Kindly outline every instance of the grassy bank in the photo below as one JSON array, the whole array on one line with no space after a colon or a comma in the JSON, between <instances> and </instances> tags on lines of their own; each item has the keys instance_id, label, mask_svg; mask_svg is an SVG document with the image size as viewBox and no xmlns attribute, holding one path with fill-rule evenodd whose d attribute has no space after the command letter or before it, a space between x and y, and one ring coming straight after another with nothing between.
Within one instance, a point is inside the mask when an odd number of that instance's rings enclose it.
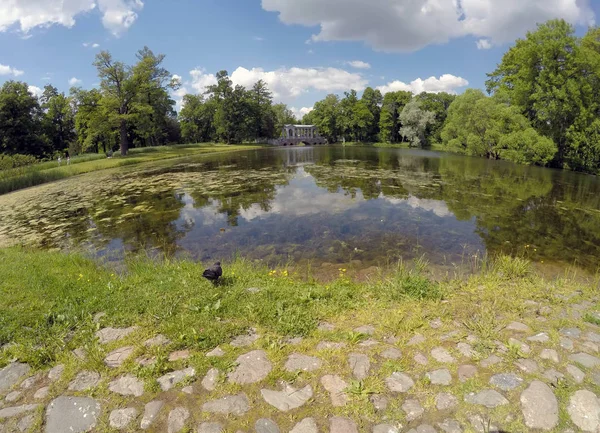
<instances>
[{"instance_id":1,"label":"grassy bank","mask_svg":"<svg viewBox=\"0 0 600 433\"><path fill-rule=\"evenodd\" d=\"M103 155L84 155L72 158L68 166L64 160L59 167L58 161L51 161L8 170L0 170L0 195L13 191L42 184L85 173L123 166L158 160L191 156L208 153L233 151L250 148L251 146L207 144L198 144L196 145L182 145L132 149L127 156L123 157L115 154L113 158L107 158Z\"/></svg>"},{"instance_id":2,"label":"grassy bank","mask_svg":"<svg viewBox=\"0 0 600 433\"><path fill-rule=\"evenodd\" d=\"M370 276L366 282L354 282L343 268L336 280L321 284L306 271L271 270L259 264L241 259L224 265L225 275L221 285L214 286L202 278L203 265L188 261L155 262L146 258L129 259L125 272L119 273L79 255L11 248L0 250L0 345L12 343L10 348L0 353L0 366L15 357L39 367L53 363L75 348L84 347L93 353L97 349L92 333L98 328L92 317L99 312L105 312L110 326L136 326L165 334L175 342L176 348L211 349L252 327L262 328L273 342L287 337L311 335L321 320L372 322L395 333L420 327L429 317L442 314L461 322L469 322L485 341L493 341L498 316L515 316L523 310L523 301L540 298L559 305L565 303L557 294L592 293L597 287L597 280L584 284L569 277L548 281L533 273L527 260L502 257L486 265L479 274L463 280L437 282L430 279L424 265L409 270L402 265ZM261 289L256 295L246 290L253 287ZM354 335L338 335L340 339L359 337Z\"/></svg>"}]
</instances>

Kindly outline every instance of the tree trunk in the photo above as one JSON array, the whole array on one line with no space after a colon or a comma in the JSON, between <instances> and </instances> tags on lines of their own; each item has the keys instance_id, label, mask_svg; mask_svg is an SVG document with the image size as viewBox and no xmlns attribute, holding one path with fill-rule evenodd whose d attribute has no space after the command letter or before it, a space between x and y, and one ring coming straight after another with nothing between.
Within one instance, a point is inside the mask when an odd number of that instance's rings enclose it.
<instances>
[{"instance_id":1,"label":"tree trunk","mask_svg":"<svg viewBox=\"0 0 600 433\"><path fill-rule=\"evenodd\" d=\"M127 124L125 119L121 119L120 124L120 149L122 157L127 155L129 146L127 132Z\"/></svg>"}]
</instances>

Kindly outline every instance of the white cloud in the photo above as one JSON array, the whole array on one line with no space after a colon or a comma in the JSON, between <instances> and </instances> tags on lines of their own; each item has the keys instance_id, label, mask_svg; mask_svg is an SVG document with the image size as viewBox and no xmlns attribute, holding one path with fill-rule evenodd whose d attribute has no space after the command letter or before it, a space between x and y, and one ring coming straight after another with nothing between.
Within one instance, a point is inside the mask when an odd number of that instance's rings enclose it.
<instances>
[{"instance_id":1,"label":"white cloud","mask_svg":"<svg viewBox=\"0 0 600 433\"><path fill-rule=\"evenodd\" d=\"M390 92L403 90L418 94L424 91L432 93L446 92L451 93L456 93L456 89L467 86L468 82L466 79L449 74L445 74L437 78L432 76L424 80L417 78L408 84L398 80L391 82L386 85L377 87L383 94Z\"/></svg>"},{"instance_id":2,"label":"white cloud","mask_svg":"<svg viewBox=\"0 0 600 433\"><path fill-rule=\"evenodd\" d=\"M562 18L573 24L592 25L595 21L595 16L588 0L398 0L262 0L263 10L279 13L280 20L286 24L297 24L311 27L320 25L320 31L311 37L311 41L363 41L377 50L407 52L417 50L428 45L445 43L451 39L466 36L489 39L490 44L499 44L509 42L535 28L536 24L554 18Z\"/></svg>"},{"instance_id":3,"label":"white cloud","mask_svg":"<svg viewBox=\"0 0 600 433\"><path fill-rule=\"evenodd\" d=\"M261 42L265 40L264 38L259 36L255 36L253 39L256 41Z\"/></svg>"},{"instance_id":4,"label":"white cloud","mask_svg":"<svg viewBox=\"0 0 600 433\"><path fill-rule=\"evenodd\" d=\"M194 90L198 93L202 93L206 92L208 86L215 85L217 84L217 79L215 75L206 73L205 69L201 68L197 68L191 71L190 70L191 80L191 85Z\"/></svg>"},{"instance_id":5,"label":"white cloud","mask_svg":"<svg viewBox=\"0 0 600 433\"><path fill-rule=\"evenodd\" d=\"M117 36L129 28L137 20L137 14L143 7L143 2L139 0L3 0L0 4L0 32L3 32L16 25L24 34L37 27L49 27L53 25L60 25L70 28L75 25L77 16L98 9L101 13L104 27Z\"/></svg>"},{"instance_id":6,"label":"white cloud","mask_svg":"<svg viewBox=\"0 0 600 433\"><path fill-rule=\"evenodd\" d=\"M300 120L307 114L311 112L315 108L311 107L303 107L299 109L295 107L290 107L290 109L296 118Z\"/></svg>"},{"instance_id":7,"label":"white cloud","mask_svg":"<svg viewBox=\"0 0 600 433\"><path fill-rule=\"evenodd\" d=\"M72 77L68 82L70 86L76 86L81 84L82 82L83 81L75 77Z\"/></svg>"},{"instance_id":8,"label":"white cloud","mask_svg":"<svg viewBox=\"0 0 600 433\"><path fill-rule=\"evenodd\" d=\"M363 61L357 60L353 61L346 62L346 63L354 68L361 69L370 69L371 67L372 66L368 63Z\"/></svg>"},{"instance_id":9,"label":"white cloud","mask_svg":"<svg viewBox=\"0 0 600 433\"><path fill-rule=\"evenodd\" d=\"M85 47L98 48L100 45L97 43L88 42L84 42L82 45Z\"/></svg>"},{"instance_id":10,"label":"white cloud","mask_svg":"<svg viewBox=\"0 0 600 433\"><path fill-rule=\"evenodd\" d=\"M20 76L24 74L24 71L20 70L17 69L6 65L0 64L0 76L5 75L11 75L15 77L16 77Z\"/></svg>"},{"instance_id":11,"label":"white cloud","mask_svg":"<svg viewBox=\"0 0 600 433\"><path fill-rule=\"evenodd\" d=\"M29 92L33 94L34 96L39 97L43 94L43 89L40 89L42 88L36 86L30 85L28 88Z\"/></svg>"},{"instance_id":12,"label":"white cloud","mask_svg":"<svg viewBox=\"0 0 600 433\"><path fill-rule=\"evenodd\" d=\"M481 50L486 50L492 48L492 46L491 42L487 39L481 39L476 42L476 44L477 48Z\"/></svg>"}]
</instances>

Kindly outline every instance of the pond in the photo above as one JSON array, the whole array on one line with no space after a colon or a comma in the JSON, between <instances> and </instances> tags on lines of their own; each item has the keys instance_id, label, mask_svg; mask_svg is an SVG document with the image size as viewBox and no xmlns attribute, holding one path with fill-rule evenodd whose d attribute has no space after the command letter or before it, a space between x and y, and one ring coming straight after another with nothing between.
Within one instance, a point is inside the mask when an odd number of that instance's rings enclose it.
<instances>
[{"instance_id":1,"label":"pond","mask_svg":"<svg viewBox=\"0 0 600 433\"><path fill-rule=\"evenodd\" d=\"M597 177L568 172L420 150L349 147L304 147L262 149L168 161L87 174L0 197L0 246L17 243L63 249L83 247L101 256L119 257L126 253L144 251L172 256L188 256L205 261L229 258L236 254L274 264L285 263L380 265L401 259L408 260L425 255L430 262L443 266L456 266L486 254L505 253L528 257L537 262L572 264L596 271L600 254L600 182Z\"/></svg>"}]
</instances>

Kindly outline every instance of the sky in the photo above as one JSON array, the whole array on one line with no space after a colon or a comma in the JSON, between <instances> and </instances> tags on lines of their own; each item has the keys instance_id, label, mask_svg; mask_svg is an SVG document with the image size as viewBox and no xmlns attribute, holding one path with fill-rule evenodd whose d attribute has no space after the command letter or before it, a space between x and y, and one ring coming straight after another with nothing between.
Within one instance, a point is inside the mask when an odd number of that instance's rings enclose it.
<instances>
[{"instance_id":1,"label":"sky","mask_svg":"<svg viewBox=\"0 0 600 433\"><path fill-rule=\"evenodd\" d=\"M510 46L538 23L554 18L562 18L573 24L581 36L600 16L600 0L0 0L0 83L14 79L28 82L31 92L39 92L48 83L66 92L73 86L91 88L98 85L97 73L92 64L96 53L107 49L115 58L129 64L135 63L135 53L145 46L166 56L164 66L181 80L182 87L173 95L179 106L184 93L203 93L206 86L214 83L216 71L226 69L235 83L249 87L260 78L267 82L276 102L285 102L299 116L309 111L314 103L330 93L342 94L351 89L362 91L368 85L384 92L398 90L462 93L468 87L485 88L486 73L492 72Z\"/></svg>"}]
</instances>

